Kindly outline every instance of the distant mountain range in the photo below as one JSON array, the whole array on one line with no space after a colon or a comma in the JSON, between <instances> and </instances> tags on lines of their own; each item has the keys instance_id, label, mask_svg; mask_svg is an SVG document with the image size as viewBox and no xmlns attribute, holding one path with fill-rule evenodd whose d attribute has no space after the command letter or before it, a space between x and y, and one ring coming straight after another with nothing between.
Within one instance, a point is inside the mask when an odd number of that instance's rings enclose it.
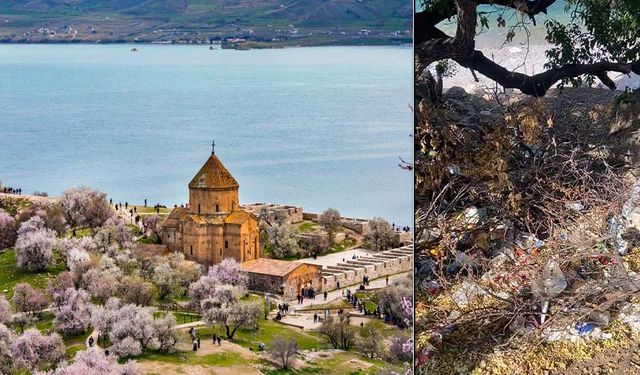
<instances>
[{"instance_id":1,"label":"distant mountain range","mask_svg":"<svg viewBox=\"0 0 640 375\"><path fill-rule=\"evenodd\" d=\"M0 42L137 42L180 43L205 43L230 39L270 45L362 44L406 43L411 41L412 1L398 0L224 0L217 1L196 0L17 0L0 2Z\"/></svg>"}]
</instances>

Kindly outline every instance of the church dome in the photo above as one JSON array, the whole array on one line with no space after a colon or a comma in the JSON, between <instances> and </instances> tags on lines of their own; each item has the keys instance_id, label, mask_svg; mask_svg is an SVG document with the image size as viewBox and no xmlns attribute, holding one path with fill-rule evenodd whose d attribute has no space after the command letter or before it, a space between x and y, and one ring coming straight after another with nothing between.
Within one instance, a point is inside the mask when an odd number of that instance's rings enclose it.
<instances>
[{"instance_id":1,"label":"church dome","mask_svg":"<svg viewBox=\"0 0 640 375\"><path fill-rule=\"evenodd\" d=\"M189 189L238 189L239 185L235 179L225 167L215 154L212 153L200 170L196 174L189 184Z\"/></svg>"}]
</instances>

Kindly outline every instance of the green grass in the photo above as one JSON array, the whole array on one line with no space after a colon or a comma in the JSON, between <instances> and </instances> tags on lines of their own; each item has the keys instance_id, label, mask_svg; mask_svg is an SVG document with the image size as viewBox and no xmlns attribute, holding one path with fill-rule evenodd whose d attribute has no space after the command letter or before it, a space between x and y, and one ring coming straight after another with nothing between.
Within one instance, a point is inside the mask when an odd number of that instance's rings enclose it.
<instances>
[{"instance_id":1,"label":"green grass","mask_svg":"<svg viewBox=\"0 0 640 375\"><path fill-rule=\"evenodd\" d=\"M60 255L54 251L52 265L46 271L40 272L31 272L24 270L18 269L16 265L16 254L14 249L8 249L0 254L0 292L5 293L7 299L11 299L13 295L13 288L20 283L29 283L34 287L40 289L44 289L49 281L66 269L63 261Z\"/></svg>"},{"instance_id":2,"label":"green grass","mask_svg":"<svg viewBox=\"0 0 640 375\"><path fill-rule=\"evenodd\" d=\"M299 223L297 226L298 231L301 233L309 232L314 231L317 227L318 229L318 224L315 223L310 221L306 221Z\"/></svg>"},{"instance_id":3,"label":"green grass","mask_svg":"<svg viewBox=\"0 0 640 375\"><path fill-rule=\"evenodd\" d=\"M90 334L93 328L89 328L87 332L77 335L67 336L63 336L63 340L65 344L66 348L66 359L72 359L78 351L85 350L86 348L86 341Z\"/></svg>"},{"instance_id":4,"label":"green grass","mask_svg":"<svg viewBox=\"0 0 640 375\"><path fill-rule=\"evenodd\" d=\"M202 356L197 356L193 351L180 351L172 353L166 353L155 350L148 350L140 356L135 359L139 361L155 361L176 364L185 364L191 366L197 365L208 366L230 367L230 366L247 361L238 353L230 351L226 351Z\"/></svg>"},{"instance_id":5,"label":"green grass","mask_svg":"<svg viewBox=\"0 0 640 375\"><path fill-rule=\"evenodd\" d=\"M168 313L173 314L176 319L177 325L182 324L189 323L201 320L202 318L200 315L180 312L176 312L172 311L171 312L163 311L156 311L153 316L156 318L165 316Z\"/></svg>"},{"instance_id":6,"label":"green grass","mask_svg":"<svg viewBox=\"0 0 640 375\"><path fill-rule=\"evenodd\" d=\"M76 228L76 237L81 237L92 236L93 234L93 229L91 228ZM73 235L73 229L67 230L66 237L72 237Z\"/></svg>"},{"instance_id":7,"label":"green grass","mask_svg":"<svg viewBox=\"0 0 640 375\"><path fill-rule=\"evenodd\" d=\"M275 322L271 320L264 320L260 319L258 330L253 330L245 328L239 328L235 335L233 342L244 347L256 349L260 342L267 344L274 338L278 336L289 337L294 337L298 344L299 349L303 350L320 349L326 349L330 347L323 338L316 333L311 331L304 331ZM197 329L199 336L208 340L212 337L214 332L224 337L224 330L217 326L213 328L209 327Z\"/></svg>"},{"instance_id":8,"label":"green grass","mask_svg":"<svg viewBox=\"0 0 640 375\"><path fill-rule=\"evenodd\" d=\"M142 237L136 242L140 243L145 244L158 244L158 241L147 237Z\"/></svg>"},{"instance_id":9,"label":"green grass","mask_svg":"<svg viewBox=\"0 0 640 375\"><path fill-rule=\"evenodd\" d=\"M326 357L306 362L304 367L294 370L266 370L263 374L270 375L274 375L297 374L302 375L313 374L340 375L344 374L355 375L371 375L395 371L400 373L400 367L394 366L378 360L372 360L353 352L337 352L337 353Z\"/></svg>"},{"instance_id":10,"label":"green grass","mask_svg":"<svg viewBox=\"0 0 640 375\"><path fill-rule=\"evenodd\" d=\"M7 212L13 216L23 209L31 206L31 201L25 198L9 197L2 197L0 200L0 208Z\"/></svg>"},{"instance_id":11,"label":"green grass","mask_svg":"<svg viewBox=\"0 0 640 375\"><path fill-rule=\"evenodd\" d=\"M324 252L323 255L341 252L346 250L356 245L357 244L357 240L353 238L347 238L342 241L336 243L327 250L329 251Z\"/></svg>"},{"instance_id":12,"label":"green grass","mask_svg":"<svg viewBox=\"0 0 640 375\"><path fill-rule=\"evenodd\" d=\"M342 299L338 300L327 303L309 306L301 309L298 309L298 311L309 311L329 309L349 309L353 307L349 304L349 303Z\"/></svg>"},{"instance_id":13,"label":"green grass","mask_svg":"<svg viewBox=\"0 0 640 375\"><path fill-rule=\"evenodd\" d=\"M53 330L53 321L54 317L53 313L49 312L43 312L36 316L37 320L32 324L30 324L24 327L25 331L31 328L36 328L42 332L47 332ZM10 328L19 333L19 329L17 325L11 322L5 324Z\"/></svg>"}]
</instances>

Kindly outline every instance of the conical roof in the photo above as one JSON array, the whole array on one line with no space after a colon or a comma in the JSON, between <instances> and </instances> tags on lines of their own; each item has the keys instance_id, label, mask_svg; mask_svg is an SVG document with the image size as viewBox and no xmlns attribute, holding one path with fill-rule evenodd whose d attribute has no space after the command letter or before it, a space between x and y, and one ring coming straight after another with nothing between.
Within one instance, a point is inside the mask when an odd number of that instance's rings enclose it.
<instances>
[{"instance_id":1,"label":"conical roof","mask_svg":"<svg viewBox=\"0 0 640 375\"><path fill-rule=\"evenodd\" d=\"M189 184L189 188L193 189L203 188L210 189L239 188L238 183L217 157L215 154L211 154L211 155Z\"/></svg>"}]
</instances>

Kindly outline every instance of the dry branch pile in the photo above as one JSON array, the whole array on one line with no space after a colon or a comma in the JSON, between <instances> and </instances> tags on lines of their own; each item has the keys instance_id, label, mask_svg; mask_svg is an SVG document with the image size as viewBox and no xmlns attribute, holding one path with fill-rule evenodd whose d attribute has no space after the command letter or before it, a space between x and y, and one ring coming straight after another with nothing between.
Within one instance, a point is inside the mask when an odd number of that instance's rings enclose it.
<instances>
[{"instance_id":1,"label":"dry branch pile","mask_svg":"<svg viewBox=\"0 0 640 375\"><path fill-rule=\"evenodd\" d=\"M515 365L505 367L508 374L517 369L532 373L541 368L525 355L568 341L620 341L621 319L629 315L640 289L640 275L636 275L640 233L634 226L640 204L640 188L634 176L633 147L639 125L637 117L623 119L620 113L626 101L637 101L638 95L627 95L612 103L613 94L602 90L569 89L543 99L525 98L504 106L467 94L455 87L447 93L444 100L435 103L417 98L416 125L416 240L417 357L423 373L502 373L485 367L498 352L513 356ZM547 359L542 369L554 370L567 364L555 363Z\"/></svg>"}]
</instances>

